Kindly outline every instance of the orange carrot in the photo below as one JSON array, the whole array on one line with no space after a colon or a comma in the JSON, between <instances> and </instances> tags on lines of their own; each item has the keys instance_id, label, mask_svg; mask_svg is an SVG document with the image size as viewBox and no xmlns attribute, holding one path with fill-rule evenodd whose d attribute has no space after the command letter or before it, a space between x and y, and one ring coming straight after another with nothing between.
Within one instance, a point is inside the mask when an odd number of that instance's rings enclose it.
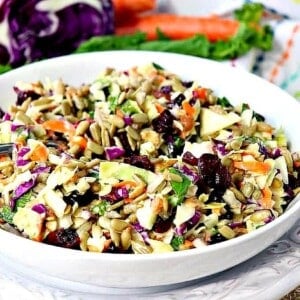
<instances>
[{"instance_id":1,"label":"orange carrot","mask_svg":"<svg viewBox=\"0 0 300 300\"><path fill-rule=\"evenodd\" d=\"M51 119L46 121L41 125L47 130L51 130L57 132L69 134L71 136L73 136L75 133L75 128L73 124L65 120L61 119Z\"/></svg>"},{"instance_id":2,"label":"orange carrot","mask_svg":"<svg viewBox=\"0 0 300 300\"><path fill-rule=\"evenodd\" d=\"M132 187L134 187L138 184L134 181L128 180L125 180L121 181L117 183L113 184L113 187L118 188L127 186Z\"/></svg>"},{"instance_id":3,"label":"orange carrot","mask_svg":"<svg viewBox=\"0 0 300 300\"><path fill-rule=\"evenodd\" d=\"M195 112L195 108L189 103L190 102L186 100L182 102L182 106L184 110L188 116L194 116Z\"/></svg>"},{"instance_id":4,"label":"orange carrot","mask_svg":"<svg viewBox=\"0 0 300 300\"><path fill-rule=\"evenodd\" d=\"M272 192L270 188L269 187L265 187L262 189L262 193L261 204L263 207L263 208L267 209L271 209L273 204L272 201Z\"/></svg>"},{"instance_id":5,"label":"orange carrot","mask_svg":"<svg viewBox=\"0 0 300 300\"><path fill-rule=\"evenodd\" d=\"M115 20L116 23L121 23L129 19L132 15L149 11L154 9L156 5L156 0L112 0L113 8L114 8Z\"/></svg>"},{"instance_id":6,"label":"orange carrot","mask_svg":"<svg viewBox=\"0 0 300 300\"><path fill-rule=\"evenodd\" d=\"M239 21L232 19L227 19L219 17L204 17L186 16L164 13L158 14L136 15L128 19L128 21L116 26L115 31L117 35L131 34L138 31L145 32L147 35L148 40L155 40L157 37L157 28L164 34L171 39L177 40L189 38L195 36L195 34L203 35L213 42L219 40L225 41L237 34L239 27Z\"/></svg>"},{"instance_id":7,"label":"orange carrot","mask_svg":"<svg viewBox=\"0 0 300 300\"><path fill-rule=\"evenodd\" d=\"M33 161L45 162L47 160L49 152L47 148L44 144L40 144L36 146L31 153L30 158Z\"/></svg>"},{"instance_id":8,"label":"orange carrot","mask_svg":"<svg viewBox=\"0 0 300 300\"><path fill-rule=\"evenodd\" d=\"M180 136L180 137L184 139L190 132L193 128L195 123L194 119L192 115L186 115L188 114L180 116L180 121L183 126L183 130Z\"/></svg>"},{"instance_id":9,"label":"orange carrot","mask_svg":"<svg viewBox=\"0 0 300 300\"><path fill-rule=\"evenodd\" d=\"M257 173L262 174L267 174L270 170L271 168L269 164L264 162L253 160L249 160L251 161L235 161L233 162L233 166L238 169L242 169L243 170Z\"/></svg>"},{"instance_id":10,"label":"orange carrot","mask_svg":"<svg viewBox=\"0 0 300 300\"><path fill-rule=\"evenodd\" d=\"M206 101L207 96L208 92L206 88L200 88L202 87L198 88L193 91L193 96L195 93L195 96L199 99L202 104L204 104Z\"/></svg>"},{"instance_id":11,"label":"orange carrot","mask_svg":"<svg viewBox=\"0 0 300 300\"><path fill-rule=\"evenodd\" d=\"M182 245L179 246L180 250L185 250L189 249L194 248L193 243L193 242L187 239L186 239Z\"/></svg>"},{"instance_id":12,"label":"orange carrot","mask_svg":"<svg viewBox=\"0 0 300 300\"><path fill-rule=\"evenodd\" d=\"M155 105L157 112L161 114L165 109L165 107L164 107L160 104L156 102Z\"/></svg>"},{"instance_id":13,"label":"orange carrot","mask_svg":"<svg viewBox=\"0 0 300 300\"><path fill-rule=\"evenodd\" d=\"M6 155L0 155L0 162L7 161L8 160L8 156Z\"/></svg>"},{"instance_id":14,"label":"orange carrot","mask_svg":"<svg viewBox=\"0 0 300 300\"><path fill-rule=\"evenodd\" d=\"M133 200L134 199L127 197L129 198L125 198L124 201L124 203L127 204L131 203Z\"/></svg>"},{"instance_id":15,"label":"orange carrot","mask_svg":"<svg viewBox=\"0 0 300 300\"><path fill-rule=\"evenodd\" d=\"M122 111L121 109L117 108L115 112L117 116L123 119L125 115Z\"/></svg>"},{"instance_id":16,"label":"orange carrot","mask_svg":"<svg viewBox=\"0 0 300 300\"><path fill-rule=\"evenodd\" d=\"M73 145L77 145L79 146L81 150L85 150L87 146L87 139L81 136L75 136L71 138L70 144Z\"/></svg>"}]
</instances>

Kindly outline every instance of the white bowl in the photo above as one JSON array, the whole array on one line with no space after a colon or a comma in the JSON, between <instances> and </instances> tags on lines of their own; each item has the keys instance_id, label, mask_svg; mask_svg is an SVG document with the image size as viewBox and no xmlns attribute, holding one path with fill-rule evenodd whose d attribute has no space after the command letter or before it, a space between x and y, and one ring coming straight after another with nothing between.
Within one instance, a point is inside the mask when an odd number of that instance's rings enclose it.
<instances>
[{"instance_id":1,"label":"white bowl","mask_svg":"<svg viewBox=\"0 0 300 300\"><path fill-rule=\"evenodd\" d=\"M11 266L26 276L45 283L59 287L66 287L74 290L98 292L115 287L115 291L141 290L149 288L160 289L172 284L183 283L208 276L232 267L256 255L288 231L299 218L300 210L300 201L295 199L287 211L277 219L251 233L217 244L198 249L162 254L129 255L125 254L93 253L61 248L31 241L4 231L0 230L0 256L6 257ZM270 83L247 72L230 66L208 60L182 55L154 52L116 51L73 55L51 59L25 66L0 76L1 104L5 109L15 98L12 88L16 81L23 80L30 81L61 78L66 82L74 84L79 84L93 80L104 67L115 67L120 69L154 62L169 70L178 74L186 80L193 79L212 89L220 96L226 96L234 104L243 102L248 103L254 110L267 117L267 121L277 127L283 126L291 143L292 150L300 149L300 136L296 130L299 124L300 104L286 93Z\"/></svg>"}]
</instances>

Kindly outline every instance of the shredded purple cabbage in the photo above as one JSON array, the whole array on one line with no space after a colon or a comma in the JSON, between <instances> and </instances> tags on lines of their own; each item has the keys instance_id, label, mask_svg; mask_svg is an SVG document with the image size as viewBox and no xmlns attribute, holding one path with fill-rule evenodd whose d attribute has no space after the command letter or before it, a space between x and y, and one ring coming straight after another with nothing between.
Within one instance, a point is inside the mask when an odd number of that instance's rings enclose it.
<instances>
[{"instance_id":1,"label":"shredded purple cabbage","mask_svg":"<svg viewBox=\"0 0 300 300\"><path fill-rule=\"evenodd\" d=\"M0 38L0 64L9 64L15 67L22 65L28 62L35 61L46 58L58 56L71 53L77 48L81 42L86 40L93 36L112 34L114 30L114 18L112 2L110 0L58 1L29 0L25 1L11 0L4 0L0 2L0 26L4 28L8 28L7 34L3 34Z\"/></svg>"},{"instance_id":2,"label":"shredded purple cabbage","mask_svg":"<svg viewBox=\"0 0 300 300\"><path fill-rule=\"evenodd\" d=\"M24 147L20 149L17 154L16 165L19 167L23 166L29 163L31 161L23 158L25 154L26 155L30 150L30 148L28 147Z\"/></svg>"},{"instance_id":3,"label":"shredded purple cabbage","mask_svg":"<svg viewBox=\"0 0 300 300\"><path fill-rule=\"evenodd\" d=\"M19 185L15 190L13 196L10 200L10 206L13 210L15 208L16 202L20 197L26 193L32 188L36 185L36 176L31 176L33 177L29 180Z\"/></svg>"},{"instance_id":4,"label":"shredded purple cabbage","mask_svg":"<svg viewBox=\"0 0 300 300\"><path fill-rule=\"evenodd\" d=\"M194 184L200 179L199 173L198 172L193 170L189 168L185 165L184 164L180 170L183 174L187 176Z\"/></svg>"},{"instance_id":5,"label":"shredded purple cabbage","mask_svg":"<svg viewBox=\"0 0 300 300\"><path fill-rule=\"evenodd\" d=\"M185 223L182 224L175 228L175 234L179 236L182 236L185 232L187 228L187 224Z\"/></svg>"},{"instance_id":6,"label":"shredded purple cabbage","mask_svg":"<svg viewBox=\"0 0 300 300\"><path fill-rule=\"evenodd\" d=\"M115 190L115 194L117 198L118 199L124 199L128 198L129 194L129 193L126 187L120 187L122 188L118 188Z\"/></svg>"},{"instance_id":7,"label":"shredded purple cabbage","mask_svg":"<svg viewBox=\"0 0 300 300\"><path fill-rule=\"evenodd\" d=\"M145 228L138 222L137 222L133 224L133 228L139 233L140 233L142 237L145 242L149 239L149 236Z\"/></svg>"},{"instance_id":8,"label":"shredded purple cabbage","mask_svg":"<svg viewBox=\"0 0 300 300\"><path fill-rule=\"evenodd\" d=\"M124 116L123 119L126 125L131 125L133 123L133 119L129 116Z\"/></svg>"},{"instance_id":9,"label":"shredded purple cabbage","mask_svg":"<svg viewBox=\"0 0 300 300\"><path fill-rule=\"evenodd\" d=\"M223 156L227 154L228 152L228 151L225 147L226 143L225 142L214 139L213 142L214 142L214 146L215 150Z\"/></svg>"},{"instance_id":10,"label":"shredded purple cabbage","mask_svg":"<svg viewBox=\"0 0 300 300\"><path fill-rule=\"evenodd\" d=\"M32 207L32 210L40 214L46 213L47 210L44 204L40 203L35 205Z\"/></svg>"},{"instance_id":11,"label":"shredded purple cabbage","mask_svg":"<svg viewBox=\"0 0 300 300\"><path fill-rule=\"evenodd\" d=\"M15 132L21 128L25 128L25 126L23 125L17 124L13 124L12 122L11 127L11 131L14 132Z\"/></svg>"},{"instance_id":12,"label":"shredded purple cabbage","mask_svg":"<svg viewBox=\"0 0 300 300\"><path fill-rule=\"evenodd\" d=\"M14 192L14 197L17 199L21 197L21 196L27 192L33 187L35 186L36 182L36 178L35 176L30 179L30 180L19 185Z\"/></svg>"},{"instance_id":13,"label":"shredded purple cabbage","mask_svg":"<svg viewBox=\"0 0 300 300\"><path fill-rule=\"evenodd\" d=\"M11 115L9 113L5 112L2 117L2 120L5 121L10 121L11 119Z\"/></svg>"},{"instance_id":14,"label":"shredded purple cabbage","mask_svg":"<svg viewBox=\"0 0 300 300\"><path fill-rule=\"evenodd\" d=\"M31 170L32 174L36 174L47 173L51 171L51 168L49 166L45 166L42 165L35 167L32 171Z\"/></svg>"},{"instance_id":15,"label":"shredded purple cabbage","mask_svg":"<svg viewBox=\"0 0 300 300\"><path fill-rule=\"evenodd\" d=\"M195 213L193 217L190 217L192 218L188 220L187 223L188 228L190 228L196 225L200 219L201 217L201 213L199 211L195 211Z\"/></svg>"},{"instance_id":16,"label":"shredded purple cabbage","mask_svg":"<svg viewBox=\"0 0 300 300\"><path fill-rule=\"evenodd\" d=\"M111 160L122 157L125 153L125 150L122 148L115 146L111 146L113 147L108 147L105 149L106 157L109 160Z\"/></svg>"}]
</instances>

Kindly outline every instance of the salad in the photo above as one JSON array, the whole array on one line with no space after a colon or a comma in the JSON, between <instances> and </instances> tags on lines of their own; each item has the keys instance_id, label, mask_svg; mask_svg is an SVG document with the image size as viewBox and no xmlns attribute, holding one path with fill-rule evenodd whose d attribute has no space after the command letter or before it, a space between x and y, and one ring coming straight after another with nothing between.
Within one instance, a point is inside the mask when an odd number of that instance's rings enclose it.
<instances>
[{"instance_id":1,"label":"salad","mask_svg":"<svg viewBox=\"0 0 300 300\"><path fill-rule=\"evenodd\" d=\"M300 155L289 150L288 143L282 128L275 128L266 122L265 118L244 102L234 107L227 98L218 96L210 89L196 81L185 81L177 75L154 63L121 70L106 67L93 82L74 87L60 80L40 82L17 82L14 87L16 102L7 112L1 111L0 134L0 143L10 143L12 152L0 155L0 227L29 239L61 247L101 253L128 253L141 254L177 251L209 246L252 232L279 217L299 191L300 183L299 179Z\"/></svg>"}]
</instances>

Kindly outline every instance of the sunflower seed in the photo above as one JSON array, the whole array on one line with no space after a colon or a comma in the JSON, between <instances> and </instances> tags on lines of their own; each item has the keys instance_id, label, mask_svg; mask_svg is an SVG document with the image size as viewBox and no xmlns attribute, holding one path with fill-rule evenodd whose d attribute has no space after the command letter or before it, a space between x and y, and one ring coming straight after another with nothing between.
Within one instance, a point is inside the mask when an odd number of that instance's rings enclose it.
<instances>
[{"instance_id":1,"label":"sunflower seed","mask_svg":"<svg viewBox=\"0 0 300 300\"><path fill-rule=\"evenodd\" d=\"M101 144L102 139L100 126L95 122L90 125L90 131L92 138L96 143ZM103 146L103 143L102 144Z\"/></svg>"},{"instance_id":2,"label":"sunflower seed","mask_svg":"<svg viewBox=\"0 0 300 300\"><path fill-rule=\"evenodd\" d=\"M76 128L75 133L75 135L81 136L82 135L86 132L90 125L89 121L85 120L84 120L80 122L79 123Z\"/></svg>"}]
</instances>

